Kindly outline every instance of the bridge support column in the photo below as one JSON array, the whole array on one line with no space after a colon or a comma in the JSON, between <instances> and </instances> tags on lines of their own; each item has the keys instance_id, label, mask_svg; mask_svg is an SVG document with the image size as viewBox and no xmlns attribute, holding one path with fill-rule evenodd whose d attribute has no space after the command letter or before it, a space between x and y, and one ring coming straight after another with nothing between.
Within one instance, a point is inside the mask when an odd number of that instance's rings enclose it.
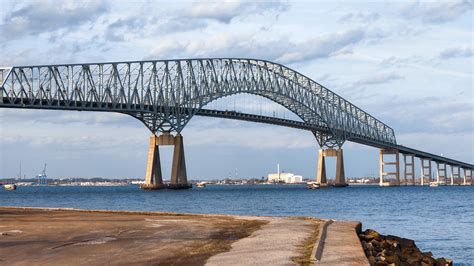
<instances>
[{"instance_id":1,"label":"bridge support column","mask_svg":"<svg viewBox=\"0 0 474 266\"><path fill-rule=\"evenodd\" d=\"M403 154L404 158L404 182L406 186L408 183L407 179L409 178L407 177L411 177L411 181L413 186L416 184L415 181L414 161L414 157L416 157L412 154ZM408 159L407 161L407 157L411 157Z\"/></svg>"},{"instance_id":2,"label":"bridge support column","mask_svg":"<svg viewBox=\"0 0 474 266\"><path fill-rule=\"evenodd\" d=\"M334 185L336 187L344 187L348 185L345 181L345 175L343 157L343 149L319 149L318 164L317 182L322 186L328 185L327 184L326 172L325 165L325 157L336 157L336 177Z\"/></svg>"},{"instance_id":3,"label":"bridge support column","mask_svg":"<svg viewBox=\"0 0 474 266\"><path fill-rule=\"evenodd\" d=\"M472 169L466 169L465 167L464 172L464 183L467 184L466 180L469 179L470 181L470 185L474 185L473 180L473 178Z\"/></svg>"},{"instance_id":4,"label":"bridge support column","mask_svg":"<svg viewBox=\"0 0 474 266\"><path fill-rule=\"evenodd\" d=\"M451 185L454 185L455 181L455 179L460 179L461 176L460 171L460 167L458 166L450 165L451 169ZM465 186L465 181L464 184ZM461 181L457 181L459 182Z\"/></svg>"},{"instance_id":5,"label":"bridge support column","mask_svg":"<svg viewBox=\"0 0 474 266\"><path fill-rule=\"evenodd\" d=\"M338 149L337 151L336 160L336 175L335 186L338 187L343 187L347 186L347 183L345 181L345 175L343 157L343 151L342 149Z\"/></svg>"},{"instance_id":6,"label":"bridge support column","mask_svg":"<svg viewBox=\"0 0 474 266\"><path fill-rule=\"evenodd\" d=\"M389 182L388 184L384 182L384 177L387 176L391 175L395 177L396 181L395 180L395 185L398 186L400 185L399 162L399 154L398 150L394 149L380 149L380 161L379 159L380 165L380 180L379 184L380 186L384 186L391 185ZM384 155L395 155L395 161L389 162L385 162L384 159ZM384 165L394 165L395 167L394 172L385 172L384 169Z\"/></svg>"},{"instance_id":7,"label":"bridge support column","mask_svg":"<svg viewBox=\"0 0 474 266\"><path fill-rule=\"evenodd\" d=\"M318 160L317 177L316 181L322 186L326 186L327 184L325 161L324 151L323 149L319 149Z\"/></svg>"},{"instance_id":8,"label":"bridge support column","mask_svg":"<svg viewBox=\"0 0 474 266\"><path fill-rule=\"evenodd\" d=\"M150 142L148 155L147 170L145 180L145 184L141 185L141 189L160 189L164 188L181 189L192 188L187 182L187 180L184 151L183 140L182 136L178 134L175 136L166 133L159 136L152 135L150 138ZM159 146L165 146L168 145L174 145L173 161L172 166L171 181L169 185L163 183L159 151Z\"/></svg>"},{"instance_id":9,"label":"bridge support column","mask_svg":"<svg viewBox=\"0 0 474 266\"><path fill-rule=\"evenodd\" d=\"M187 176L185 162L185 157L184 150L183 139L182 135L178 133L174 139L174 148L172 168L170 188L175 188L179 189L184 188L190 188L187 182Z\"/></svg>"},{"instance_id":10,"label":"bridge support column","mask_svg":"<svg viewBox=\"0 0 474 266\"><path fill-rule=\"evenodd\" d=\"M157 143L158 138L153 134L150 136L150 140L148 154L147 167L145 179L145 183L140 187L143 189L158 189L166 187L163 183L162 177L161 166L160 162L159 149Z\"/></svg>"},{"instance_id":11,"label":"bridge support column","mask_svg":"<svg viewBox=\"0 0 474 266\"><path fill-rule=\"evenodd\" d=\"M431 159L427 158L420 158L421 168L420 185L423 186L424 184L425 177L426 177L428 182L428 186L431 181ZM427 162L427 164L424 163Z\"/></svg>"},{"instance_id":12,"label":"bridge support column","mask_svg":"<svg viewBox=\"0 0 474 266\"><path fill-rule=\"evenodd\" d=\"M444 163L436 162L437 168L437 183L439 184L441 179L443 179L445 183L446 186L447 184L446 166L446 163Z\"/></svg>"}]
</instances>

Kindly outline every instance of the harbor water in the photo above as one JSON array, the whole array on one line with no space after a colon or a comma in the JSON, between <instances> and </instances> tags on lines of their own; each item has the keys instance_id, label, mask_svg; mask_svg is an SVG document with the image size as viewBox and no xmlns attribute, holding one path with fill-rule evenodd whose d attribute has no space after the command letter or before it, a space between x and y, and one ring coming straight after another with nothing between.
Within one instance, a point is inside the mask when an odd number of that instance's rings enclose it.
<instances>
[{"instance_id":1,"label":"harbor water","mask_svg":"<svg viewBox=\"0 0 474 266\"><path fill-rule=\"evenodd\" d=\"M413 239L423 251L432 251L435 257L447 257L453 259L456 265L474 265L474 186L405 187L352 186L345 188L331 188L315 190L308 190L302 185L209 185L202 189L180 190L142 191L136 185L109 187L61 186L40 186L20 187L14 191L0 191L0 206L61 207L70 208L145 211L160 211L186 213L206 213L271 216L308 216L329 219L362 221L364 228L372 228L383 234L390 234Z\"/></svg>"}]
</instances>

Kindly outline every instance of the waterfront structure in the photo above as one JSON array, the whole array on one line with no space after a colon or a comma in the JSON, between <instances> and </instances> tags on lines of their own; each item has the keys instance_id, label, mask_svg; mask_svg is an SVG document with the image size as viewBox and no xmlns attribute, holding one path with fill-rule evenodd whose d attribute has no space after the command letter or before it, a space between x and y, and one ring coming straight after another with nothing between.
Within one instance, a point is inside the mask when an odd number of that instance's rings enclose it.
<instances>
[{"instance_id":1,"label":"waterfront structure","mask_svg":"<svg viewBox=\"0 0 474 266\"><path fill-rule=\"evenodd\" d=\"M37 175L38 183L37 181L38 185L45 185L47 184L47 180L46 169L47 164L44 164L44 167L40 174Z\"/></svg>"},{"instance_id":2,"label":"waterfront structure","mask_svg":"<svg viewBox=\"0 0 474 266\"><path fill-rule=\"evenodd\" d=\"M472 184L472 172L474 165L397 144L393 129L335 93L302 74L283 65L263 60L234 58L210 58L205 59L157 60L105 63L22 66L0 68L0 108L20 108L117 112L130 115L144 123L151 132L145 188L164 188L161 172L159 145L174 145L171 183L171 188L188 188L183 141L181 132L194 115L217 117L265 123L309 130L313 133L320 147L317 180L322 184L326 183L325 156L336 156L336 186L346 186L342 146L345 140L380 148L380 184L384 184L384 178L393 175L396 185L400 185L399 153L420 158L422 163L422 185L426 176L424 163L427 159L431 172L431 161L464 169L464 185L469 178ZM301 121L234 112L204 109L205 105L217 99L240 93L252 94L267 98L285 107L297 115ZM413 165L405 162L405 177L414 178ZM396 155L394 161L388 163L383 157L388 154ZM384 165L395 165L396 169L391 172L384 171Z\"/></svg>"},{"instance_id":3,"label":"waterfront structure","mask_svg":"<svg viewBox=\"0 0 474 266\"><path fill-rule=\"evenodd\" d=\"M268 183L289 183L287 184L296 183L301 183L304 181L303 180L302 176L293 174L294 173L271 173L267 175L267 179Z\"/></svg>"}]
</instances>

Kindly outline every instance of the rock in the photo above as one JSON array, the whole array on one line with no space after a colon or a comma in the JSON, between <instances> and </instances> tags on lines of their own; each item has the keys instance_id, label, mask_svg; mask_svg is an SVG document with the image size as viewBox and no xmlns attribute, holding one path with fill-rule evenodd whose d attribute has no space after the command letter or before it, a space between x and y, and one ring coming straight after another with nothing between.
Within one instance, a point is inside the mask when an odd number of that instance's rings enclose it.
<instances>
[{"instance_id":1,"label":"rock","mask_svg":"<svg viewBox=\"0 0 474 266\"><path fill-rule=\"evenodd\" d=\"M381 243L381 247L386 250L390 249L392 246L391 244L386 241L382 241Z\"/></svg>"},{"instance_id":2,"label":"rock","mask_svg":"<svg viewBox=\"0 0 474 266\"><path fill-rule=\"evenodd\" d=\"M414 240L403 238L391 235L387 235L385 238L388 240L391 240L399 243L402 248L415 247L415 245Z\"/></svg>"},{"instance_id":3,"label":"rock","mask_svg":"<svg viewBox=\"0 0 474 266\"><path fill-rule=\"evenodd\" d=\"M370 250L370 247L368 242L362 241L361 243L364 250Z\"/></svg>"},{"instance_id":4,"label":"rock","mask_svg":"<svg viewBox=\"0 0 474 266\"><path fill-rule=\"evenodd\" d=\"M423 252L423 254L422 252L423 256L432 257L433 256L432 252Z\"/></svg>"},{"instance_id":5,"label":"rock","mask_svg":"<svg viewBox=\"0 0 474 266\"><path fill-rule=\"evenodd\" d=\"M368 256L368 260L371 266L375 265L376 261L375 257L373 256Z\"/></svg>"},{"instance_id":6,"label":"rock","mask_svg":"<svg viewBox=\"0 0 474 266\"><path fill-rule=\"evenodd\" d=\"M380 234L374 230L370 229L368 229L364 231L364 235L367 237L365 238L371 240L374 239L380 239Z\"/></svg>"},{"instance_id":7,"label":"rock","mask_svg":"<svg viewBox=\"0 0 474 266\"><path fill-rule=\"evenodd\" d=\"M375 249L371 249L370 251L370 255L374 256L374 258L377 254L377 251L376 253Z\"/></svg>"},{"instance_id":8,"label":"rock","mask_svg":"<svg viewBox=\"0 0 474 266\"><path fill-rule=\"evenodd\" d=\"M436 265L439 266L445 266L447 265L447 261L443 258L440 258L436 259Z\"/></svg>"},{"instance_id":9,"label":"rock","mask_svg":"<svg viewBox=\"0 0 474 266\"><path fill-rule=\"evenodd\" d=\"M399 266L401 262L399 256L395 254L387 257L386 256L386 261L389 263L393 263L398 266Z\"/></svg>"},{"instance_id":10,"label":"rock","mask_svg":"<svg viewBox=\"0 0 474 266\"><path fill-rule=\"evenodd\" d=\"M422 266L427 265L446 266L444 265L452 266L452 260L444 258L435 259L430 251L422 253L416 246L413 240L390 235L384 236L373 230L368 229L363 232L365 233L359 235L361 242L363 248L371 266L376 265L392 265L397 266L420 265Z\"/></svg>"},{"instance_id":11,"label":"rock","mask_svg":"<svg viewBox=\"0 0 474 266\"><path fill-rule=\"evenodd\" d=\"M407 249L402 249L402 251L400 255L401 258L409 258L411 257L421 261L422 257L422 255L420 251L416 248L405 248Z\"/></svg>"},{"instance_id":12,"label":"rock","mask_svg":"<svg viewBox=\"0 0 474 266\"><path fill-rule=\"evenodd\" d=\"M374 248L376 250L381 250L381 243L375 239L373 239L370 243Z\"/></svg>"},{"instance_id":13,"label":"rock","mask_svg":"<svg viewBox=\"0 0 474 266\"><path fill-rule=\"evenodd\" d=\"M436 261L433 257L427 256L423 256L422 263L422 265L436 265Z\"/></svg>"},{"instance_id":14,"label":"rock","mask_svg":"<svg viewBox=\"0 0 474 266\"><path fill-rule=\"evenodd\" d=\"M383 248L382 253L384 257L392 256L393 254L393 252L389 250L385 249L384 250Z\"/></svg>"},{"instance_id":15,"label":"rock","mask_svg":"<svg viewBox=\"0 0 474 266\"><path fill-rule=\"evenodd\" d=\"M364 251L365 254L367 258L371 256L373 256L370 250L369 251L368 249Z\"/></svg>"},{"instance_id":16,"label":"rock","mask_svg":"<svg viewBox=\"0 0 474 266\"><path fill-rule=\"evenodd\" d=\"M439 266L451 266L453 265L453 261L449 259L442 257L437 259L436 260L436 265Z\"/></svg>"},{"instance_id":17,"label":"rock","mask_svg":"<svg viewBox=\"0 0 474 266\"><path fill-rule=\"evenodd\" d=\"M411 257L407 258L406 262L410 265L419 265L419 264L421 261L421 256L420 258L414 257Z\"/></svg>"},{"instance_id":18,"label":"rock","mask_svg":"<svg viewBox=\"0 0 474 266\"><path fill-rule=\"evenodd\" d=\"M364 242L366 243L369 250L375 250L375 249L371 242Z\"/></svg>"}]
</instances>

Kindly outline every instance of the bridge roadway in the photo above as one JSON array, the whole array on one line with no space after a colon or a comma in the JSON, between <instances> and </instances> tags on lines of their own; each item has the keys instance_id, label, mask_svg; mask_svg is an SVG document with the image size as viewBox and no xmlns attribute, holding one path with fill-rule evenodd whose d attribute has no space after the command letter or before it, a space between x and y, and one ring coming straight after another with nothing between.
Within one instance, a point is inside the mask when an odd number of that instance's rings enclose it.
<instances>
[{"instance_id":1,"label":"bridge roadway","mask_svg":"<svg viewBox=\"0 0 474 266\"><path fill-rule=\"evenodd\" d=\"M290 120L281 118L264 116L238 112L206 109L197 110L197 115L202 116L221 118L255 122L282 126L311 131L318 131L329 132L328 128L310 125L309 125L301 121ZM430 158L433 162L445 163L451 165L459 166L465 168L470 168L474 169L474 165L449 158L437 155L401 145L388 143L384 144L379 142L374 142L362 136L354 136L346 140L356 143L370 146L382 149L396 149L401 153L414 155L415 157L424 158Z\"/></svg>"},{"instance_id":2,"label":"bridge roadway","mask_svg":"<svg viewBox=\"0 0 474 266\"><path fill-rule=\"evenodd\" d=\"M305 130L313 132L316 131L330 134L331 132L328 127L306 123L301 121L259 115L239 112L226 110L198 109L183 109L182 112L194 113L200 116L212 117L262 123L287 127ZM464 168L474 169L474 165L449 158L396 144L394 144L387 142L375 141L362 135L355 134L347 139L349 141L382 149L397 149L400 153L409 154L421 158L431 158L432 161L457 166ZM79 103L76 108L72 107L66 107L64 103L54 103L50 104L45 102L40 102L32 103L25 99L20 103L15 103L8 107L13 108L22 108L31 105L39 109L68 110L88 110L89 106L91 111L107 111L107 107L99 108L100 105L89 102L87 103ZM131 109L135 109L132 105ZM144 109L151 109L149 107Z\"/></svg>"}]
</instances>

